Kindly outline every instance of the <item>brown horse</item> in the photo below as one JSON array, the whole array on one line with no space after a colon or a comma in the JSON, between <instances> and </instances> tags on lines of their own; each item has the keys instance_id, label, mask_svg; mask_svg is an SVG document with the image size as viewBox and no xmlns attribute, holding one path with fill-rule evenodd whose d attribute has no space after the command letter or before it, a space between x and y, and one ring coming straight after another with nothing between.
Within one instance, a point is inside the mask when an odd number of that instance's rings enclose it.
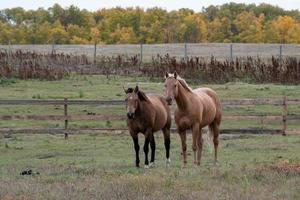
<instances>
[{"instance_id":1,"label":"brown horse","mask_svg":"<svg viewBox=\"0 0 300 200\"><path fill-rule=\"evenodd\" d=\"M219 129L221 121L222 113L221 103L215 91L211 89L207 88L200 88L193 90L188 86L184 79L180 78L176 72L173 74L166 73L165 78L165 92L166 100L170 106L174 98L178 107L175 112L175 120L177 127L178 132L180 136L182 144L183 165L187 164L186 145L186 130L191 128L192 132L192 146L194 158L194 165L200 165L202 150L203 139L202 138L202 128L209 125L210 133L210 137L213 141L214 147L214 158L215 164L217 161L217 151L219 140Z\"/></svg>"},{"instance_id":2,"label":"brown horse","mask_svg":"<svg viewBox=\"0 0 300 200\"><path fill-rule=\"evenodd\" d=\"M170 148L170 138L171 116L170 110L163 96L156 94L146 94L139 90L138 86L134 89L132 88L124 89L126 96L127 122L129 131L134 143L134 147L136 152L136 167L139 167L139 152L138 133L142 132L145 136L144 150L145 156L145 169L154 165L155 155L155 150L156 146L154 137L153 133L159 130L163 130L164 139L164 143L166 151L166 165L168 166L170 162L170 158L169 154ZM149 142L151 149L151 155L150 166L148 160Z\"/></svg>"}]
</instances>

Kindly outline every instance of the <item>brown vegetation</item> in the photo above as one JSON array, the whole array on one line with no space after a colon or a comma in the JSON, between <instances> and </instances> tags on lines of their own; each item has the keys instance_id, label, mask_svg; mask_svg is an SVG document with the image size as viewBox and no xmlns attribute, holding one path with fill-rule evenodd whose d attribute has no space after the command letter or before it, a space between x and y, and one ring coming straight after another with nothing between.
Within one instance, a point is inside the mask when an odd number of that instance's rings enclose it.
<instances>
[{"instance_id":1,"label":"brown vegetation","mask_svg":"<svg viewBox=\"0 0 300 200\"><path fill-rule=\"evenodd\" d=\"M43 54L28 52L23 52L19 50L13 53L5 51L0 51L0 76L8 78L13 77L24 79L57 80L61 79L65 76L72 72L84 74L126 75L131 74L152 77L160 77L167 71L178 71L182 76L195 82L209 82L222 83L234 81L240 81L260 83L271 83L296 84L300 84L300 60L293 57L279 58L273 57L268 60L257 57L241 57L231 60L220 61L213 57L208 61L199 57L190 57L186 59L178 59L167 54L154 56L150 62L144 63L140 62L139 55L131 56L120 55L116 56L102 56L97 58L96 64L91 63L85 55L59 54L54 53L48 54Z\"/></svg>"},{"instance_id":2,"label":"brown vegetation","mask_svg":"<svg viewBox=\"0 0 300 200\"><path fill-rule=\"evenodd\" d=\"M52 54L41 54L33 52L23 52L19 50L15 52L0 51L0 77L10 78L15 77L15 78L26 79L54 80L59 80L63 78L70 73L69 72L68 67L75 65L88 64L89 62L85 56L79 56L60 54L50 53Z\"/></svg>"}]
</instances>

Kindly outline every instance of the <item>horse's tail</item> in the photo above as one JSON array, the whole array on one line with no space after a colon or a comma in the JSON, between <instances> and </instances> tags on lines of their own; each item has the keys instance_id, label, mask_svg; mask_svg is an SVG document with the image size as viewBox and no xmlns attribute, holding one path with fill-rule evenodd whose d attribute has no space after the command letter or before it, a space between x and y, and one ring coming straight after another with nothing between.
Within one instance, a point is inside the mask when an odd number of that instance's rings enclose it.
<instances>
[{"instance_id":1,"label":"horse's tail","mask_svg":"<svg viewBox=\"0 0 300 200\"><path fill-rule=\"evenodd\" d=\"M218 145L219 141L220 126L222 117L222 105L220 100L216 92L210 89L207 89L206 92L213 100L215 104L216 108L216 114L215 118L211 124L209 126L208 138L209 144L211 148L209 149L213 149L214 146L215 150L215 158L216 156L216 149Z\"/></svg>"},{"instance_id":2,"label":"horse's tail","mask_svg":"<svg viewBox=\"0 0 300 200\"><path fill-rule=\"evenodd\" d=\"M213 140L214 136L213 130L208 126L206 127L205 128L205 129L207 133L207 137L206 137L210 152L212 153L214 148Z\"/></svg>"}]
</instances>

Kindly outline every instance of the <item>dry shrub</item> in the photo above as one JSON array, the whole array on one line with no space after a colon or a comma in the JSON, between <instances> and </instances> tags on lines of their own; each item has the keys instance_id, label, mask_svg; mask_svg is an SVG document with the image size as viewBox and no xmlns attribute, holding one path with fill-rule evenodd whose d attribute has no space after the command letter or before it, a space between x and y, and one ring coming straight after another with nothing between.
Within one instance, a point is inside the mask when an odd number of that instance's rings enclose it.
<instances>
[{"instance_id":1,"label":"dry shrub","mask_svg":"<svg viewBox=\"0 0 300 200\"><path fill-rule=\"evenodd\" d=\"M76 56L65 54L41 54L33 52L23 52L20 50L14 52L0 51L0 76L2 77L9 78L13 77L23 79L28 79L51 80L59 80L63 78L69 74L69 68L75 65L77 66L82 65L89 64L88 59L84 56Z\"/></svg>"},{"instance_id":2,"label":"dry shrub","mask_svg":"<svg viewBox=\"0 0 300 200\"><path fill-rule=\"evenodd\" d=\"M140 62L140 57L138 54L133 56L120 55L116 56L103 56L97 57L97 63L89 62L88 58L84 55L79 56L70 54L41 54L29 52L23 52L19 50L13 53L4 51L0 51L0 76L8 78L13 77L24 79L60 80L71 72L82 74L126 75L130 75L154 77L162 77L166 71L171 72L176 71L182 76L195 82L208 82L221 83L233 81L240 81L260 83L300 84L300 60L293 57L287 57L281 60L275 57L263 60L258 57L237 58L234 60L225 60L221 61L213 57L208 60L198 57L191 57L186 60L182 58L180 59L168 55L159 55L153 56L151 62Z\"/></svg>"},{"instance_id":3,"label":"dry shrub","mask_svg":"<svg viewBox=\"0 0 300 200\"><path fill-rule=\"evenodd\" d=\"M158 54L152 58L151 62L147 62L141 63L139 59L139 55L129 57L124 55L108 57L101 57L97 60L97 64L86 68L82 68L81 71L75 71L84 74L94 74L117 75L135 75L153 77L162 77L166 71L170 72L177 71L182 76L196 82L208 82L221 83L233 81L242 81L260 83L271 83L294 84L300 84L300 60L292 57L288 57L282 60L274 57L268 60L257 57L236 58L234 61L227 60L221 61L212 56L208 61L199 57L191 57L186 60L173 57L167 54L163 56Z\"/></svg>"}]
</instances>

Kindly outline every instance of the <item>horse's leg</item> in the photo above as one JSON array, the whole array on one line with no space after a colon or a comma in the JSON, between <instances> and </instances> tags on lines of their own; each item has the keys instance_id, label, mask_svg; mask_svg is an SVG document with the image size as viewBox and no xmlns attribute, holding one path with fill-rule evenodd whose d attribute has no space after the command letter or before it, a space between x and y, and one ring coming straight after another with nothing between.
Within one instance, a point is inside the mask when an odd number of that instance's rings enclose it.
<instances>
[{"instance_id":1,"label":"horse's leg","mask_svg":"<svg viewBox=\"0 0 300 200\"><path fill-rule=\"evenodd\" d=\"M139 157L139 151L140 147L138 141L138 135L134 133L131 133L132 138L134 143L134 147L136 154L136 167L139 167L140 160Z\"/></svg>"},{"instance_id":2,"label":"horse's leg","mask_svg":"<svg viewBox=\"0 0 300 200\"><path fill-rule=\"evenodd\" d=\"M199 166L201 161L202 153L203 145L202 130L199 126L199 133L197 139L198 152L197 153L197 165Z\"/></svg>"},{"instance_id":3,"label":"horse's leg","mask_svg":"<svg viewBox=\"0 0 300 200\"><path fill-rule=\"evenodd\" d=\"M220 130L219 129L220 123L213 122L210 126L209 124L210 130L211 131L213 132L209 134L214 134L211 136L213 136L214 152L214 163L216 164L218 160L217 159L217 153L219 141L219 134Z\"/></svg>"},{"instance_id":4,"label":"horse's leg","mask_svg":"<svg viewBox=\"0 0 300 200\"><path fill-rule=\"evenodd\" d=\"M194 162L194 166L197 166L197 140L199 133L199 124L197 123L193 125L192 128L192 146L193 154Z\"/></svg>"},{"instance_id":5,"label":"horse's leg","mask_svg":"<svg viewBox=\"0 0 300 200\"><path fill-rule=\"evenodd\" d=\"M186 149L187 151L186 138L186 132L185 130L183 131L179 131L179 134L181 139L182 147L183 163L183 167L185 167L187 162L187 154Z\"/></svg>"},{"instance_id":6,"label":"horse's leg","mask_svg":"<svg viewBox=\"0 0 300 200\"><path fill-rule=\"evenodd\" d=\"M143 167L148 168L149 168L149 164L148 157L149 148L150 138L149 140L150 136L150 132L148 130L145 134L145 141L143 149L144 149L145 157L145 166Z\"/></svg>"},{"instance_id":7,"label":"horse's leg","mask_svg":"<svg viewBox=\"0 0 300 200\"><path fill-rule=\"evenodd\" d=\"M166 166L169 166L171 161L170 158L170 127L165 127L163 130L164 139L164 143L166 152Z\"/></svg>"},{"instance_id":8,"label":"horse's leg","mask_svg":"<svg viewBox=\"0 0 300 200\"><path fill-rule=\"evenodd\" d=\"M154 166L155 156L155 151L156 147L155 140L153 133L150 135L149 141L150 140L151 153L151 157L149 167L150 167Z\"/></svg>"}]
</instances>

